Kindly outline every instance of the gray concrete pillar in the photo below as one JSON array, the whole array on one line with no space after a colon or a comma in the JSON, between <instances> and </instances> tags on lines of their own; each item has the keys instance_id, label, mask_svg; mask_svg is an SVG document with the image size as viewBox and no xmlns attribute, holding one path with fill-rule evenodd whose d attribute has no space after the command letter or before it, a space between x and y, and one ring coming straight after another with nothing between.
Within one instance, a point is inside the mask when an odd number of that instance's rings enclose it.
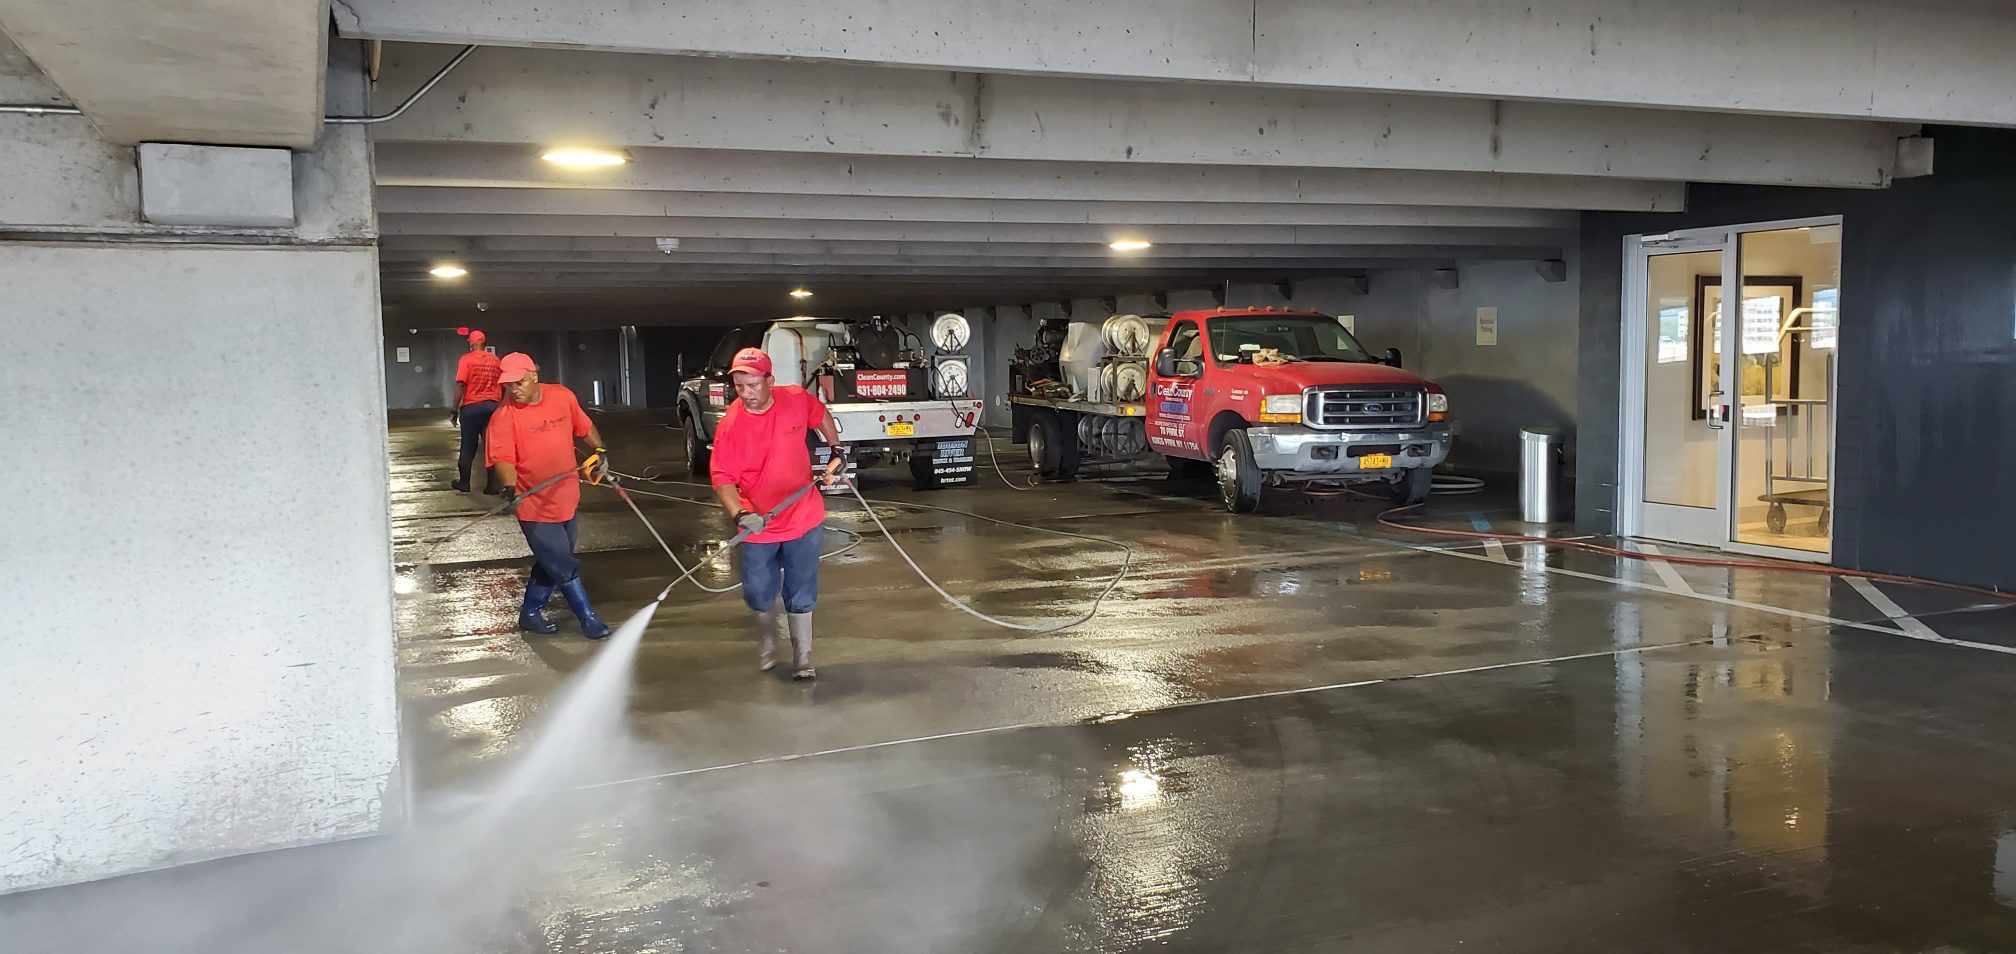
<instances>
[{"instance_id":1,"label":"gray concrete pillar","mask_svg":"<svg viewBox=\"0 0 2016 954\"><path fill-rule=\"evenodd\" d=\"M44 155L46 162L0 165L0 196L38 196L0 208L0 400L17 409L8 468L24 501L9 532L7 639L0 639L0 737L8 741L0 782L0 892L38 887L264 849L378 832L401 812L383 379L369 157L361 129L334 130L261 188L291 187L292 226L251 228L285 208L269 190L245 197L259 207L235 209L205 170L234 168L199 149L157 151L191 200L166 217L143 216L134 182L151 174L131 149L100 143L78 117L0 116L0 142ZM331 107L354 113L364 105L353 43L332 43Z\"/></svg>"}]
</instances>

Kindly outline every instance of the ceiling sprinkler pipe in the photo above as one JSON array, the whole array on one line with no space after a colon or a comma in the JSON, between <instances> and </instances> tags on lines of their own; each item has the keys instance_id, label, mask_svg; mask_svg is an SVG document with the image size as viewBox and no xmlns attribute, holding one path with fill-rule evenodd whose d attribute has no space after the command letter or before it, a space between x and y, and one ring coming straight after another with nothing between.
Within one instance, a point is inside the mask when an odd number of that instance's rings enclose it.
<instances>
[{"instance_id":1,"label":"ceiling sprinkler pipe","mask_svg":"<svg viewBox=\"0 0 2016 954\"><path fill-rule=\"evenodd\" d=\"M372 125L396 119L433 88L450 72L479 47L473 44L464 47L449 61L396 108L390 112L379 116L324 116L325 123L344 125Z\"/></svg>"}]
</instances>

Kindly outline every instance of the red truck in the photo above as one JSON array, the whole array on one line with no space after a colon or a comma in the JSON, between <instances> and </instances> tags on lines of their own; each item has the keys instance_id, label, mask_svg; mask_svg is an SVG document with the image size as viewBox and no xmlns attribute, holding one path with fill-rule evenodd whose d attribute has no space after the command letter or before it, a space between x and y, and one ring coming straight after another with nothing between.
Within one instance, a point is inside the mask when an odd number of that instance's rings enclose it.
<instances>
[{"instance_id":1,"label":"red truck","mask_svg":"<svg viewBox=\"0 0 2016 954\"><path fill-rule=\"evenodd\" d=\"M1139 364L1139 369L1111 368L1079 380L1121 381L1146 376L1142 393L1089 394L1068 392L1074 358L1053 358L1046 343L1066 340L1055 327L1039 331L1037 349L1019 350L1009 376L1016 440L1026 442L1037 473L1055 479L1069 479L1086 458L1124 458L1152 450L1167 457L1174 472L1211 472L1227 509L1237 514L1256 510L1264 488L1354 484L1378 484L1399 504L1419 503L1429 495L1432 469L1449 455L1454 430L1448 397L1439 386L1400 368L1397 350L1376 358L1364 349L1339 319L1318 312L1263 309L1182 311L1147 325L1152 334L1137 336L1147 353L1100 356L1100 365Z\"/></svg>"}]
</instances>

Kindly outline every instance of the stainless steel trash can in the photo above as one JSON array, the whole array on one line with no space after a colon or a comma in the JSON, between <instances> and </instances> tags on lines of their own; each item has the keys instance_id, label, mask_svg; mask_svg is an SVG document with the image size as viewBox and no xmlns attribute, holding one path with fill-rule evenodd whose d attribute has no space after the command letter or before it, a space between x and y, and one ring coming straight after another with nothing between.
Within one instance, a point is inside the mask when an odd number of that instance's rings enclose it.
<instances>
[{"instance_id":1,"label":"stainless steel trash can","mask_svg":"<svg viewBox=\"0 0 2016 954\"><path fill-rule=\"evenodd\" d=\"M1563 439L1560 430L1548 428L1527 428L1520 431L1521 449L1519 483L1521 520L1530 523L1550 523L1558 517Z\"/></svg>"}]
</instances>

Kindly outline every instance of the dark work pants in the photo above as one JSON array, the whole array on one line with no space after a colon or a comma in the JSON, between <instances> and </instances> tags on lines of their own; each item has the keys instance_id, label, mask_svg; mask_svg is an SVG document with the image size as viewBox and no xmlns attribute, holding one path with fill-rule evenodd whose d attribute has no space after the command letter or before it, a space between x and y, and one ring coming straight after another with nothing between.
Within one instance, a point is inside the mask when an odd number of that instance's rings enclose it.
<instances>
[{"instance_id":1,"label":"dark work pants","mask_svg":"<svg viewBox=\"0 0 2016 954\"><path fill-rule=\"evenodd\" d=\"M458 472L460 484L469 485L472 464L482 446L488 423L498 406L497 401L485 401L464 405L460 411L460 448ZM490 483L486 468L486 486Z\"/></svg>"},{"instance_id":2,"label":"dark work pants","mask_svg":"<svg viewBox=\"0 0 2016 954\"><path fill-rule=\"evenodd\" d=\"M577 517L560 523L520 521L520 526L535 561L531 573L533 582L549 586L558 586L580 577L581 564L575 553L577 534Z\"/></svg>"},{"instance_id":3,"label":"dark work pants","mask_svg":"<svg viewBox=\"0 0 2016 954\"><path fill-rule=\"evenodd\" d=\"M777 542L740 544L739 572L745 601L752 610L760 613L771 609L781 592L787 613L799 614L812 612L815 605L823 526L815 526L797 539Z\"/></svg>"}]
</instances>

